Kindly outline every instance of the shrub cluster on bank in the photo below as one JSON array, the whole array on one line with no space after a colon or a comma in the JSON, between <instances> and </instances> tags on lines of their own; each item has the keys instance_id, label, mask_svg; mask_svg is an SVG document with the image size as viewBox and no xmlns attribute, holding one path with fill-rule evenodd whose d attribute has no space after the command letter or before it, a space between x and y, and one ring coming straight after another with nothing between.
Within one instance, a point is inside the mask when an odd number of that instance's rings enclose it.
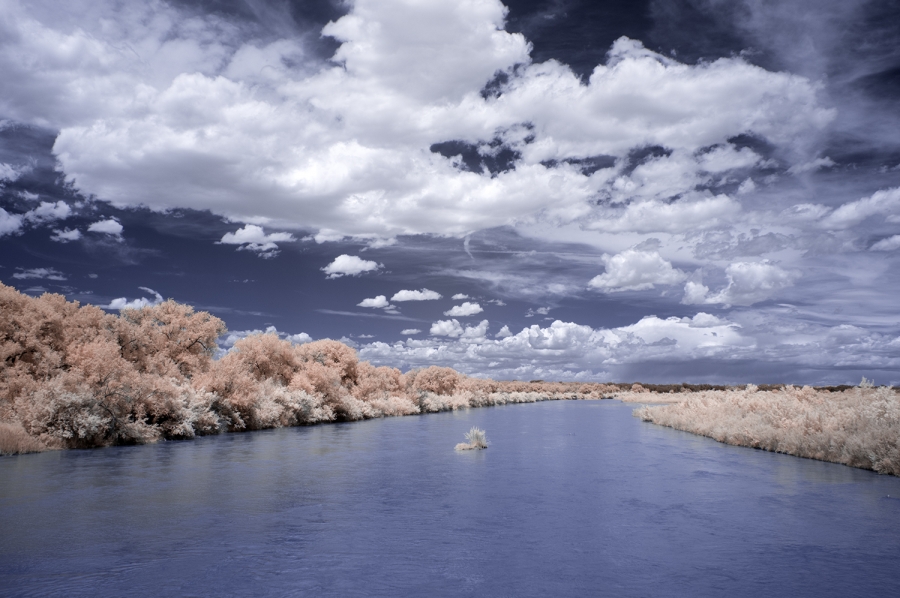
<instances>
[{"instance_id":1,"label":"shrub cluster on bank","mask_svg":"<svg viewBox=\"0 0 900 598\"><path fill-rule=\"evenodd\" d=\"M209 314L172 301L112 315L95 306L66 301L61 295L46 294L34 299L0 283L0 453L8 454L54 448L82 448L186 438L207 434L411 414L563 398L600 398L618 389L614 386L576 383L502 382L469 378L452 369L434 366L404 373L395 368L377 367L358 359L355 350L333 339L295 345L272 334L253 335L240 340L220 359L215 359L216 341L226 330L222 321Z\"/></svg>"},{"instance_id":2,"label":"shrub cluster on bank","mask_svg":"<svg viewBox=\"0 0 900 598\"><path fill-rule=\"evenodd\" d=\"M786 386L777 390L763 390L750 384L746 388L721 391L710 390L678 396L674 394L652 395L638 390L618 393L617 398L632 402L672 402L668 405L640 407L633 413L642 420L709 437L727 444L750 447L843 464L887 474L900 475L900 395L889 387L874 387L864 381L860 386L831 391L809 387Z\"/></svg>"}]
</instances>

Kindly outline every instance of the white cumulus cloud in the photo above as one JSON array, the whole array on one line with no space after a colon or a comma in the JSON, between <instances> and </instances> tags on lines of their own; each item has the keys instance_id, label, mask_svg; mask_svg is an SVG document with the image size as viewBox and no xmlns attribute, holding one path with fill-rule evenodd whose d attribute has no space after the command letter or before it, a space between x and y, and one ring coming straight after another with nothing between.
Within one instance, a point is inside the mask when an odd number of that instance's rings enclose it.
<instances>
[{"instance_id":1,"label":"white cumulus cloud","mask_svg":"<svg viewBox=\"0 0 900 598\"><path fill-rule=\"evenodd\" d=\"M737 56L688 65L648 50L638 41L621 37L585 81L559 61L534 62L524 35L505 31L506 8L497 0L445 1L355 0L346 14L321 31L341 44L331 62L318 62L305 53L301 38L262 39L222 16L165 2L128 3L100 0L87 4L35 0L2 5L3 43L0 47L0 78L17 84L5 90L0 109L8 119L59 129L53 150L64 173L81 191L120 206L205 209L239 222L317 231L320 240L353 236L379 243L402 234L464 235L485 228L535 221L572 222L593 214L598 196L624 201L656 201L706 185L710 174L751 167L757 159L750 150L731 147L727 140L749 133L806 163L804 140L827 125L835 113L819 105L817 85L802 76L763 70ZM468 172L457 159L430 152L431 145L455 139L485 149L495 140L521 157L503 173ZM625 163L632 149L663 146L671 153L628 170ZM590 174L567 162L602 155L617 158L616 165ZM508 75L499 95L484 97L480 92L498 71Z\"/></svg>"},{"instance_id":2,"label":"white cumulus cloud","mask_svg":"<svg viewBox=\"0 0 900 598\"><path fill-rule=\"evenodd\" d=\"M700 156L699 161L701 166L705 171L713 173L720 173L732 170L752 167L756 165L761 161L761 157L748 148L736 149L731 143L723 146L718 146L711 151Z\"/></svg>"},{"instance_id":3,"label":"white cumulus cloud","mask_svg":"<svg viewBox=\"0 0 900 598\"><path fill-rule=\"evenodd\" d=\"M27 168L17 167L6 163L0 162L0 182L5 181L12 182L18 179Z\"/></svg>"},{"instance_id":4,"label":"white cumulus cloud","mask_svg":"<svg viewBox=\"0 0 900 598\"><path fill-rule=\"evenodd\" d=\"M308 334L304 332L299 333L291 335L292 334L285 334L284 337L285 339L294 344L303 344L313 341L312 337Z\"/></svg>"},{"instance_id":5,"label":"white cumulus cloud","mask_svg":"<svg viewBox=\"0 0 900 598\"><path fill-rule=\"evenodd\" d=\"M90 232L100 233L118 237L123 231L123 226L116 220L112 218L95 222L90 225L87 230Z\"/></svg>"},{"instance_id":6,"label":"white cumulus cloud","mask_svg":"<svg viewBox=\"0 0 900 598\"><path fill-rule=\"evenodd\" d=\"M22 216L15 214L11 214L1 207L0 208L0 237L7 235L12 235L20 232L22 228L23 224Z\"/></svg>"},{"instance_id":7,"label":"white cumulus cloud","mask_svg":"<svg viewBox=\"0 0 900 598\"><path fill-rule=\"evenodd\" d=\"M81 239L82 233L77 229L53 229L50 239L57 242L65 243Z\"/></svg>"},{"instance_id":8,"label":"white cumulus cloud","mask_svg":"<svg viewBox=\"0 0 900 598\"><path fill-rule=\"evenodd\" d=\"M393 344L375 342L360 348L360 357L378 363L402 364L406 367L419 367L432 364L449 365L467 373L502 378L573 378L609 376L609 370L632 364L664 361L681 362L701 358L737 359L746 357L755 348L755 341L742 335L740 326L728 320L701 312L692 317L662 319L655 316L648 316L633 324L617 328L597 328L558 320L545 327L533 325L513 334L506 326L492 339L487 337L488 321L484 320L477 326L464 328L457 320L438 321L432 324L430 339L410 339Z\"/></svg>"},{"instance_id":9,"label":"white cumulus cloud","mask_svg":"<svg viewBox=\"0 0 900 598\"><path fill-rule=\"evenodd\" d=\"M304 332L293 334L278 331L275 326L268 326L265 330L253 329L230 331L222 338L220 338L218 343L221 351L224 353L223 349L230 350L236 342L251 335L260 334L273 334L294 344L304 344L312 341L313 339L310 335Z\"/></svg>"},{"instance_id":10,"label":"white cumulus cloud","mask_svg":"<svg viewBox=\"0 0 900 598\"><path fill-rule=\"evenodd\" d=\"M24 217L28 220L35 222L47 222L65 219L72 213L70 206L61 200L54 203L41 201L39 206L27 212Z\"/></svg>"},{"instance_id":11,"label":"white cumulus cloud","mask_svg":"<svg viewBox=\"0 0 900 598\"><path fill-rule=\"evenodd\" d=\"M265 234L264 229L257 225L249 224L233 232L224 234L219 243L239 245L238 249L256 252L260 257L271 258L278 254L278 242L292 242L296 240L292 234L283 232Z\"/></svg>"},{"instance_id":12,"label":"white cumulus cloud","mask_svg":"<svg viewBox=\"0 0 900 598\"><path fill-rule=\"evenodd\" d=\"M437 300L442 298L442 295L434 291L427 289L423 289L419 290L400 290L391 297L391 301L399 302L412 301L416 301Z\"/></svg>"},{"instance_id":13,"label":"white cumulus cloud","mask_svg":"<svg viewBox=\"0 0 900 598\"><path fill-rule=\"evenodd\" d=\"M758 374L760 354L774 365L795 372L811 366L815 371L809 377L810 382L821 381L821 371L836 363L863 368L877 368L894 371L900 362L895 354L900 341L894 334L885 334L846 324L831 325L801 321L787 311L783 316L772 311L756 314L743 323L702 312L690 317L645 317L632 324L614 328L595 328L571 322L556 321L545 327L531 326L503 338L465 338L459 326L447 326L456 336L434 336L424 339L409 339L391 344L375 342L360 347L360 358L397 367L423 367L434 364L450 366L469 374L502 379L635 380L670 382L672 371L719 383L733 383L736 376L752 382ZM735 369L749 361L758 362L738 376ZM846 380L846 373L837 371L827 379L833 381Z\"/></svg>"},{"instance_id":14,"label":"white cumulus cloud","mask_svg":"<svg viewBox=\"0 0 900 598\"><path fill-rule=\"evenodd\" d=\"M429 333L433 336L443 336L461 339L466 342L475 341L485 338L489 325L489 320L482 320L477 326L469 326L463 327L456 319L433 322Z\"/></svg>"},{"instance_id":15,"label":"white cumulus cloud","mask_svg":"<svg viewBox=\"0 0 900 598\"><path fill-rule=\"evenodd\" d=\"M469 341L474 340L480 340L485 338L489 327L489 320L483 320L476 326L466 327L463 333L462 338Z\"/></svg>"},{"instance_id":16,"label":"white cumulus cloud","mask_svg":"<svg viewBox=\"0 0 900 598\"><path fill-rule=\"evenodd\" d=\"M821 222L823 227L832 230L845 229L857 225L870 216L896 214L900 211L900 187L879 190L870 196L851 202L842 205L826 216Z\"/></svg>"},{"instance_id":17,"label":"white cumulus cloud","mask_svg":"<svg viewBox=\"0 0 900 598\"><path fill-rule=\"evenodd\" d=\"M659 232L680 233L719 226L731 222L741 211L740 203L726 195L708 196L687 196L680 200L669 203L657 200L640 201L628 204L625 208L612 207L601 210L588 224L588 228L610 232L637 232L644 233Z\"/></svg>"},{"instance_id":18,"label":"white cumulus cloud","mask_svg":"<svg viewBox=\"0 0 900 598\"><path fill-rule=\"evenodd\" d=\"M444 315L454 317L462 317L474 315L483 312L483 308L476 302L464 302L463 304L453 307L449 310L444 312Z\"/></svg>"},{"instance_id":19,"label":"white cumulus cloud","mask_svg":"<svg viewBox=\"0 0 900 598\"><path fill-rule=\"evenodd\" d=\"M130 301L124 297L114 299L107 305L102 307L108 309L115 309L120 311L126 309L139 309L144 307L156 305L163 302L163 297L158 293L152 289L145 287L138 287L142 290L153 295L154 299L149 299L145 297L141 297Z\"/></svg>"},{"instance_id":20,"label":"white cumulus cloud","mask_svg":"<svg viewBox=\"0 0 900 598\"><path fill-rule=\"evenodd\" d=\"M458 337L462 335L464 331L458 320L453 319L451 320L440 320L433 323L430 329L430 335L441 336Z\"/></svg>"},{"instance_id":21,"label":"white cumulus cloud","mask_svg":"<svg viewBox=\"0 0 900 598\"><path fill-rule=\"evenodd\" d=\"M612 256L605 254L602 258L606 267L606 271L590 280L588 286L607 292L630 291L652 289L656 285L668 285L680 283L686 278L686 274L678 269L673 268L672 264L661 257L657 251L642 251L630 249Z\"/></svg>"},{"instance_id":22,"label":"white cumulus cloud","mask_svg":"<svg viewBox=\"0 0 900 598\"><path fill-rule=\"evenodd\" d=\"M809 162L794 165L787 170L792 174L800 174L816 170L833 166L836 164L831 158L826 157L815 159Z\"/></svg>"},{"instance_id":23,"label":"white cumulus cloud","mask_svg":"<svg viewBox=\"0 0 900 598\"><path fill-rule=\"evenodd\" d=\"M357 256L351 256L346 254L342 254L334 259L331 263L320 269L327 274L329 279L339 278L343 276L357 276L364 273L378 270L382 265L372 261L362 259Z\"/></svg>"},{"instance_id":24,"label":"white cumulus cloud","mask_svg":"<svg viewBox=\"0 0 900 598\"><path fill-rule=\"evenodd\" d=\"M893 236L883 239L877 242L870 247L870 251L885 251L883 252L893 251L900 248L900 235L893 235Z\"/></svg>"},{"instance_id":25,"label":"white cumulus cloud","mask_svg":"<svg viewBox=\"0 0 900 598\"><path fill-rule=\"evenodd\" d=\"M685 285L684 304L717 304L746 306L763 301L776 296L778 292L793 285L798 274L783 269L776 265L764 262L739 262L731 264L725 270L728 281L727 286L715 294L709 295L709 289L700 283L690 281Z\"/></svg>"},{"instance_id":26,"label":"white cumulus cloud","mask_svg":"<svg viewBox=\"0 0 900 598\"><path fill-rule=\"evenodd\" d=\"M390 307L390 303L387 300L385 295L379 295L373 298L367 298L356 305L361 307L374 308L386 308Z\"/></svg>"}]
</instances>

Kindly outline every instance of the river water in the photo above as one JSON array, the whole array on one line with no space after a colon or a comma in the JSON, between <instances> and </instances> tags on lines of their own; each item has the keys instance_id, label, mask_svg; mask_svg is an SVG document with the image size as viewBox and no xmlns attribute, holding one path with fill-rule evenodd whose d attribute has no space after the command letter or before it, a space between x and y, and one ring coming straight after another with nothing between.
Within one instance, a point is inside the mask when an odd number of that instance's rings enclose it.
<instances>
[{"instance_id":1,"label":"river water","mask_svg":"<svg viewBox=\"0 0 900 598\"><path fill-rule=\"evenodd\" d=\"M137 447L46 453L0 458L0 596L690 596L856 596L897 596L900 568L900 479L842 466L726 445L633 419L632 406L609 400L549 402L342 424L226 435ZM456 452L452 449L473 424L487 430L488 450Z\"/></svg>"}]
</instances>

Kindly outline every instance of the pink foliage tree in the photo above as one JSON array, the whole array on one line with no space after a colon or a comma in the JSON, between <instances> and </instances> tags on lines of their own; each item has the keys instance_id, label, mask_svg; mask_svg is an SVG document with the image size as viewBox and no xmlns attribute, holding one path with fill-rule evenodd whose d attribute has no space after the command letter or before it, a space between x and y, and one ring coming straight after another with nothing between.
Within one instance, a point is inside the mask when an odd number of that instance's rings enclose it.
<instances>
[{"instance_id":1,"label":"pink foliage tree","mask_svg":"<svg viewBox=\"0 0 900 598\"><path fill-rule=\"evenodd\" d=\"M191 376L209 369L218 338L225 330L222 321L208 314L171 301L138 310L125 310L121 316L110 315L95 306L82 306L59 295L46 294L34 299L0 284L0 356L3 360L3 375L0 379L0 419L19 422L29 434L43 439L49 444L78 447L149 441L162 437L186 437L211 429L212 421L203 405L205 399L190 386Z\"/></svg>"}]
</instances>

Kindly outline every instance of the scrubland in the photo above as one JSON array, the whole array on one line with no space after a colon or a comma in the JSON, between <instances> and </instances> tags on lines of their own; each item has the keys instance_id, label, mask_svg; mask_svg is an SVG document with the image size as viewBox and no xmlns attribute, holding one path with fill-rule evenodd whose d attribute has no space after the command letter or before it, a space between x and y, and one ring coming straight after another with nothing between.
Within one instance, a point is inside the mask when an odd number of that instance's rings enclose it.
<instances>
[{"instance_id":1,"label":"scrubland","mask_svg":"<svg viewBox=\"0 0 900 598\"><path fill-rule=\"evenodd\" d=\"M329 339L296 346L269 333L245 337L218 360L216 340L226 331L222 320L173 301L111 315L96 307L67 301L60 295L46 294L34 299L0 283L0 455L58 448L85 448L189 438L200 435L424 413L476 407L572 398L602 398L618 388L600 384L525 382L498 382L467 377L451 369L435 366L403 373L391 367L377 367L358 359L354 348Z\"/></svg>"},{"instance_id":2,"label":"scrubland","mask_svg":"<svg viewBox=\"0 0 900 598\"><path fill-rule=\"evenodd\" d=\"M633 413L642 420L709 437L721 442L843 464L887 474L900 475L900 395L889 387L874 387L865 381L858 387L844 387L832 390L790 386L767 390L751 385L741 389L713 390L679 393L653 393L641 388L616 393L616 397L628 402L655 403L671 403L657 406L643 406Z\"/></svg>"}]
</instances>

